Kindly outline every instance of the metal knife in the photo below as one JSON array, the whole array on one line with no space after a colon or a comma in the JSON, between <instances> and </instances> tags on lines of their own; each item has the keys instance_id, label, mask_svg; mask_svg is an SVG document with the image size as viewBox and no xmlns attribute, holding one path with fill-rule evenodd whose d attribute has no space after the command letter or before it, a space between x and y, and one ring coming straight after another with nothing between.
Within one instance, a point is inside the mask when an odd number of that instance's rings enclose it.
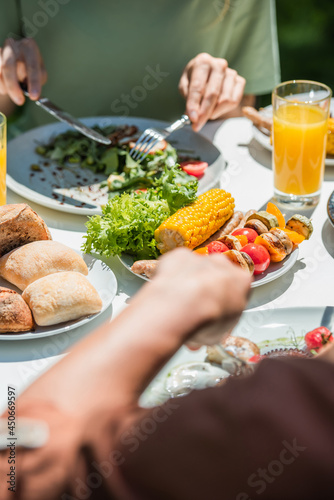
<instances>
[{"instance_id":1,"label":"metal knife","mask_svg":"<svg viewBox=\"0 0 334 500\"><path fill-rule=\"evenodd\" d=\"M73 117L69 114L59 108L48 99L41 97L37 101L33 101L39 106L47 112L59 120L68 124L86 136L93 140L106 145L110 145L111 143L110 139L102 135L90 128L86 126L81 122L77 119ZM29 97L29 95L26 83L22 82L21 81L20 85L23 92L25 96Z\"/></svg>"}]
</instances>

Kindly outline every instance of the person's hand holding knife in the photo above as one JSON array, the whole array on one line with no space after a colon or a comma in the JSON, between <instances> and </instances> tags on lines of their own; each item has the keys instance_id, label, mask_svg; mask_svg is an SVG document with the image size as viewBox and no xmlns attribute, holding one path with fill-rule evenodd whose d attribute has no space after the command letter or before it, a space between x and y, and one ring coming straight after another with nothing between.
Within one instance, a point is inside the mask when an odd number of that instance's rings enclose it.
<instances>
[{"instance_id":1,"label":"person's hand holding knife","mask_svg":"<svg viewBox=\"0 0 334 500\"><path fill-rule=\"evenodd\" d=\"M30 38L24 38L20 40L15 40L10 38L5 41L4 45L0 50L0 94L8 96L16 105L23 105L25 101L24 95L20 86L20 82L26 81L31 100L37 100L40 96L42 87L47 80L47 74L40 51L34 39Z\"/></svg>"}]
</instances>

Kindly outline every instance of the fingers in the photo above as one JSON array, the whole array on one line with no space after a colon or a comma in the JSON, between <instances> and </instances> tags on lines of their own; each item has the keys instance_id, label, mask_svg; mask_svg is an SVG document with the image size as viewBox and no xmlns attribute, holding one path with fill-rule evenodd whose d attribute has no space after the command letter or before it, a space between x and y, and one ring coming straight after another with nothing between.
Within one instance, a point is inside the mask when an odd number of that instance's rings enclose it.
<instances>
[{"instance_id":1,"label":"fingers","mask_svg":"<svg viewBox=\"0 0 334 500\"><path fill-rule=\"evenodd\" d=\"M221 58L216 58L205 53L201 53L189 62L180 78L179 87L180 94L186 99L186 112L191 120L194 130L197 131L210 119L216 119L238 107L243 96L246 81L234 70L228 67L227 61Z\"/></svg>"},{"instance_id":2,"label":"fingers","mask_svg":"<svg viewBox=\"0 0 334 500\"><path fill-rule=\"evenodd\" d=\"M188 67L186 67L181 76L179 84L179 91L183 98L184 97L186 99L188 95L189 86L189 82Z\"/></svg>"},{"instance_id":3,"label":"fingers","mask_svg":"<svg viewBox=\"0 0 334 500\"><path fill-rule=\"evenodd\" d=\"M195 323L199 324L204 321L210 321L221 317L226 318L241 314L246 303L251 281L250 274L231 262L223 255L214 254L206 257L195 254L185 249L176 249L161 258L158 270L153 282L161 284L160 288L177 303L177 307L182 303L187 310L191 311L191 322L196 317Z\"/></svg>"},{"instance_id":4,"label":"fingers","mask_svg":"<svg viewBox=\"0 0 334 500\"><path fill-rule=\"evenodd\" d=\"M40 95L42 86L42 76L41 59L39 51L37 46L33 39L26 39L22 41L22 52L26 68L27 73L27 77L28 89L29 95L32 100L37 100Z\"/></svg>"},{"instance_id":5,"label":"fingers","mask_svg":"<svg viewBox=\"0 0 334 500\"><path fill-rule=\"evenodd\" d=\"M199 117L200 107L211 71L211 56L204 54L197 57L195 62L189 69L188 75L189 82L186 105L186 112L193 124L197 125Z\"/></svg>"},{"instance_id":6,"label":"fingers","mask_svg":"<svg viewBox=\"0 0 334 500\"><path fill-rule=\"evenodd\" d=\"M5 93L12 99L15 104L20 105L24 103L25 99L21 89L18 82L17 71L17 60L18 58L15 49L15 41L8 39L5 43L2 53L2 77L4 84L6 92Z\"/></svg>"},{"instance_id":7,"label":"fingers","mask_svg":"<svg viewBox=\"0 0 334 500\"><path fill-rule=\"evenodd\" d=\"M227 62L222 59L216 59L214 65L212 66L210 75L207 83L202 101L200 107L199 113L198 120L194 128L196 130L200 130L207 121L211 118L216 107L222 91L223 83L227 66Z\"/></svg>"},{"instance_id":8,"label":"fingers","mask_svg":"<svg viewBox=\"0 0 334 500\"><path fill-rule=\"evenodd\" d=\"M35 100L39 98L42 86L47 81L47 75L40 52L36 43L33 39L26 38L18 41L11 39L7 39L0 54L0 92L9 96L16 104L21 105L24 103L24 96L20 86L19 82L27 79L28 91L31 99Z\"/></svg>"},{"instance_id":9,"label":"fingers","mask_svg":"<svg viewBox=\"0 0 334 500\"><path fill-rule=\"evenodd\" d=\"M227 68L226 75L223 84L222 91L217 103L216 107L212 114L211 118L216 119L221 118L225 114L231 111L237 107L240 103L242 99L244 92L246 80L242 77L234 70Z\"/></svg>"}]
</instances>

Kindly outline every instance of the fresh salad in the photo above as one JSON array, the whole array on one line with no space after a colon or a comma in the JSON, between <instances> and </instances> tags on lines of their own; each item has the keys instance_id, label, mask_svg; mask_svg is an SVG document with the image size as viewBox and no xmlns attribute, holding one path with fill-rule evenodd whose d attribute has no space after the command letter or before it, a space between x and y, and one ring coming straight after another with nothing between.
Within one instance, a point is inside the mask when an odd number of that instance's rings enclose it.
<instances>
[{"instance_id":1,"label":"fresh salad","mask_svg":"<svg viewBox=\"0 0 334 500\"><path fill-rule=\"evenodd\" d=\"M154 232L160 225L164 221L178 210L196 200L198 183L196 179L186 174L177 166L164 168L161 176L155 180L154 187L147 190L121 194L113 197L102 209L102 215L91 216L87 224L87 232L83 249L87 254L93 251L106 256L117 255L128 253L142 259L157 258L159 254L154 236Z\"/></svg>"},{"instance_id":2,"label":"fresh salad","mask_svg":"<svg viewBox=\"0 0 334 500\"><path fill-rule=\"evenodd\" d=\"M85 137L79 132L70 130L56 136L47 145L39 145L36 149L37 154L41 155L44 159L54 161L59 165L73 170L78 167L86 168L96 173L105 174L106 180L102 182L101 187L107 187L111 197L116 193L130 192L141 189L155 188L166 167L172 167L182 161L179 176L183 174L184 180L190 181L190 176L201 177L208 165L197 158L192 158L188 156L179 156L175 148L169 144L165 140L161 141L155 146L141 163L134 161L129 153L134 144L138 135L138 127L125 125L120 127L111 125L103 128L96 126L92 128L111 140L111 145L102 145ZM30 169L35 170L37 165L32 165Z\"/></svg>"}]
</instances>

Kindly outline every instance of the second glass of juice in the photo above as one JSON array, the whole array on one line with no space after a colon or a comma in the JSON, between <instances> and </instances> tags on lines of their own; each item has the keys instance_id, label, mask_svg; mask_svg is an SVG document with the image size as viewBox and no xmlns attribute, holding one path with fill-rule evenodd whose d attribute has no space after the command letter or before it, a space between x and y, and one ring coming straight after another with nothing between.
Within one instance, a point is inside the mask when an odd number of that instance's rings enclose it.
<instances>
[{"instance_id":1,"label":"second glass of juice","mask_svg":"<svg viewBox=\"0 0 334 500\"><path fill-rule=\"evenodd\" d=\"M274 90L272 95L273 109L273 158L274 188L276 201L282 204L299 207L314 205L319 201L321 186L323 180L326 149L329 109L330 109L331 89L325 85L316 82L301 80L297 80L279 84Z\"/></svg>"},{"instance_id":2,"label":"second glass of juice","mask_svg":"<svg viewBox=\"0 0 334 500\"><path fill-rule=\"evenodd\" d=\"M6 118L0 111L0 206L6 204L6 139Z\"/></svg>"}]
</instances>

